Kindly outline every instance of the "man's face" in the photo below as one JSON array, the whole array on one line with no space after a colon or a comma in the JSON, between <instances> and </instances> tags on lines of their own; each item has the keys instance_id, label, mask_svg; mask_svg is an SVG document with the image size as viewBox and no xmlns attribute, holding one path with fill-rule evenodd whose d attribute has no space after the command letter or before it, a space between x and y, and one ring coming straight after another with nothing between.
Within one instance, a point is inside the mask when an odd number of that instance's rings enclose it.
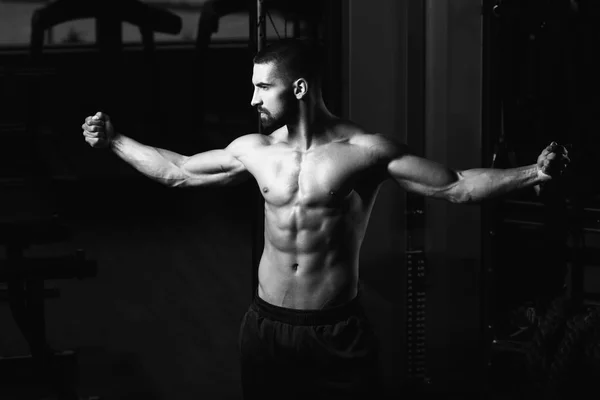
<instances>
[{"instance_id":1,"label":"man's face","mask_svg":"<svg viewBox=\"0 0 600 400\"><path fill-rule=\"evenodd\" d=\"M276 129L288 123L290 115L294 113L296 103L293 94L293 86L278 74L275 66L272 62L267 64L254 64L252 81L254 88L251 104L260 114L260 118L263 126L268 129Z\"/></svg>"}]
</instances>

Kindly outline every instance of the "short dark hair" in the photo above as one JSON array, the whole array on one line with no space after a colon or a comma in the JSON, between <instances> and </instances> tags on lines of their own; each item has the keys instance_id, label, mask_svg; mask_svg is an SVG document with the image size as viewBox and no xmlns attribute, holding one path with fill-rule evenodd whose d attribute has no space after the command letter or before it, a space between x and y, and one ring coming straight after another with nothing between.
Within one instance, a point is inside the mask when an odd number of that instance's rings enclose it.
<instances>
[{"instance_id":1,"label":"short dark hair","mask_svg":"<svg viewBox=\"0 0 600 400\"><path fill-rule=\"evenodd\" d=\"M313 41L306 39L287 38L281 39L268 45L256 54L253 60L254 64L261 64L274 63L282 75L286 78L293 80L303 78L314 81L320 84L323 72L323 52L320 46Z\"/></svg>"}]
</instances>

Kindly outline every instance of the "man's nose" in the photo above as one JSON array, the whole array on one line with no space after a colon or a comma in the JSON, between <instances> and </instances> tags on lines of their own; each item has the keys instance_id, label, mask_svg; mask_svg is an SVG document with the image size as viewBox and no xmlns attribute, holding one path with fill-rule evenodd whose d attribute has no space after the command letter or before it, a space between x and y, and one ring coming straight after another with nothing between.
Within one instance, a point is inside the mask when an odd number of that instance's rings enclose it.
<instances>
[{"instance_id":1,"label":"man's nose","mask_svg":"<svg viewBox=\"0 0 600 400\"><path fill-rule=\"evenodd\" d=\"M251 105L252 107L256 107L260 102L258 95L258 91L255 89L253 93L253 95L251 101Z\"/></svg>"}]
</instances>

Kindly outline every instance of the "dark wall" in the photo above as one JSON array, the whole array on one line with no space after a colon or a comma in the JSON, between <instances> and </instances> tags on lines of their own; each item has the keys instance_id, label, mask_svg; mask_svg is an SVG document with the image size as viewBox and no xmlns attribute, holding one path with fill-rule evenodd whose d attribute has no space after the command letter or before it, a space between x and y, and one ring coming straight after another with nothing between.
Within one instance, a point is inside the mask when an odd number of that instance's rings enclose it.
<instances>
[{"instance_id":1,"label":"dark wall","mask_svg":"<svg viewBox=\"0 0 600 400\"><path fill-rule=\"evenodd\" d=\"M483 293L481 210L480 205L460 205L428 198L425 209L429 288L427 293L428 327L428 364L435 391L456 394L473 394L485 389L486 365L484 358ZM475 0L460 0L449 2L431 0L426 3L426 114L425 123L426 157L458 170L487 167L482 161L481 104L481 72L482 48L481 3Z\"/></svg>"},{"instance_id":2,"label":"dark wall","mask_svg":"<svg viewBox=\"0 0 600 400\"><path fill-rule=\"evenodd\" d=\"M479 1L437 2L377 0L368 2L349 1L349 80L348 107L350 117L371 131L384 133L410 145L417 154L442 163L454 169L482 168L481 127L481 26ZM425 204L425 246L427 266L426 299L426 366L425 379L417 378L418 390L462 396L483 390L485 367L483 361L480 212L479 207L452 204L437 200L427 200ZM373 319L380 328L384 342L390 337L389 348L393 357L386 365L388 373L398 383L407 378L406 337L406 280L407 268L406 195L392 182L387 182L380 191L363 246L361 260L361 277L373 294L367 303L380 304L378 313L373 313ZM391 325L384 328L383 320L392 320Z\"/></svg>"},{"instance_id":3,"label":"dark wall","mask_svg":"<svg viewBox=\"0 0 600 400\"><path fill-rule=\"evenodd\" d=\"M349 117L370 132L386 134L401 142L406 142L407 94L406 61L408 52L406 42L407 1L377 0L368 2L360 1L348 1L348 8L348 91L346 99ZM382 186L373 210L362 248L360 277L366 288L365 304L371 312L371 318L384 347L383 361L391 392L397 394L406 371L405 344L405 319L406 273L405 252L406 246L405 225L405 195L394 182L388 181Z\"/></svg>"}]
</instances>

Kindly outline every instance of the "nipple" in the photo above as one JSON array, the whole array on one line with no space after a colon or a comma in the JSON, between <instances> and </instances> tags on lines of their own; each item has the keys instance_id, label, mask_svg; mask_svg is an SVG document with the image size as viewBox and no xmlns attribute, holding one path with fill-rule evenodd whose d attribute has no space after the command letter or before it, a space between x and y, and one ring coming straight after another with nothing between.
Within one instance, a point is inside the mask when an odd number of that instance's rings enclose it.
<instances>
[{"instance_id":1,"label":"nipple","mask_svg":"<svg viewBox=\"0 0 600 400\"><path fill-rule=\"evenodd\" d=\"M330 191L329 193L331 196L335 196L335 192L334 191Z\"/></svg>"},{"instance_id":2,"label":"nipple","mask_svg":"<svg viewBox=\"0 0 600 400\"><path fill-rule=\"evenodd\" d=\"M269 191L268 186L267 188L266 186L262 188L262 190L265 194L266 193Z\"/></svg>"}]
</instances>

